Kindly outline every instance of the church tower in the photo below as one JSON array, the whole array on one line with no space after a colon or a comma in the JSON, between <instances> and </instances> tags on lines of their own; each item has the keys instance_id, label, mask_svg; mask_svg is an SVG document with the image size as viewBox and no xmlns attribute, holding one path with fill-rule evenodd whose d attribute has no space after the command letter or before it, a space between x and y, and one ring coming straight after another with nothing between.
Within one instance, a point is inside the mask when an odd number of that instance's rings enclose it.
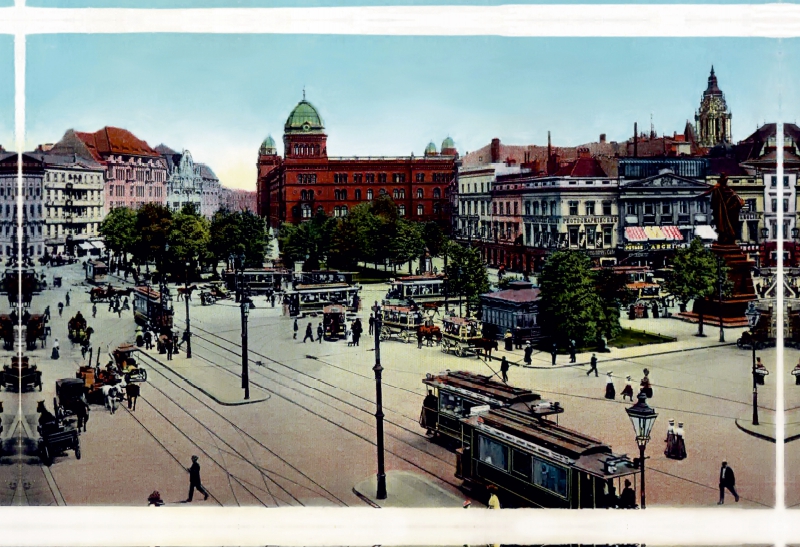
<instances>
[{"instance_id":1,"label":"church tower","mask_svg":"<svg viewBox=\"0 0 800 547\"><path fill-rule=\"evenodd\" d=\"M327 152L325 128L321 117L315 107L305 99L305 91L303 91L303 98L289 115L284 128L284 154L286 159L317 159L327 157Z\"/></svg>"},{"instance_id":2,"label":"church tower","mask_svg":"<svg viewBox=\"0 0 800 547\"><path fill-rule=\"evenodd\" d=\"M723 142L731 143L731 121L732 115L727 106L723 92L719 89L716 75L712 66L708 81L707 89L703 93L700 107L695 116L697 141L699 146L710 148Z\"/></svg>"}]
</instances>

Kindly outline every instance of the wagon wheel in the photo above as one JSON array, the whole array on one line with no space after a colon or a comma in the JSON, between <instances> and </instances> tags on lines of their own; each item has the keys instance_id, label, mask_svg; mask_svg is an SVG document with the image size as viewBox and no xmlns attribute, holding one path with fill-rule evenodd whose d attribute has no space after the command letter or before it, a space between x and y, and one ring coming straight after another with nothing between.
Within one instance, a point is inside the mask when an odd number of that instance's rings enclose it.
<instances>
[{"instance_id":1,"label":"wagon wheel","mask_svg":"<svg viewBox=\"0 0 800 547\"><path fill-rule=\"evenodd\" d=\"M383 341L390 339L392 334L391 330L387 327L382 327L380 335L380 339Z\"/></svg>"},{"instance_id":2,"label":"wagon wheel","mask_svg":"<svg viewBox=\"0 0 800 547\"><path fill-rule=\"evenodd\" d=\"M81 458L81 454L79 437L76 441L75 453L76 459L80 460Z\"/></svg>"},{"instance_id":3,"label":"wagon wheel","mask_svg":"<svg viewBox=\"0 0 800 547\"><path fill-rule=\"evenodd\" d=\"M402 330L400 334L400 339L405 343L406 343L410 342L409 331L405 330Z\"/></svg>"},{"instance_id":4,"label":"wagon wheel","mask_svg":"<svg viewBox=\"0 0 800 547\"><path fill-rule=\"evenodd\" d=\"M147 381L147 373L145 369L141 368L137 369L139 370L140 375L143 382Z\"/></svg>"},{"instance_id":5,"label":"wagon wheel","mask_svg":"<svg viewBox=\"0 0 800 547\"><path fill-rule=\"evenodd\" d=\"M449 342L447 339L443 338L441 341L441 350L443 353L447 353L449 349Z\"/></svg>"},{"instance_id":6,"label":"wagon wheel","mask_svg":"<svg viewBox=\"0 0 800 547\"><path fill-rule=\"evenodd\" d=\"M464 351L459 341L456 341L454 345L454 351L458 356L462 356L464 355Z\"/></svg>"}]
</instances>

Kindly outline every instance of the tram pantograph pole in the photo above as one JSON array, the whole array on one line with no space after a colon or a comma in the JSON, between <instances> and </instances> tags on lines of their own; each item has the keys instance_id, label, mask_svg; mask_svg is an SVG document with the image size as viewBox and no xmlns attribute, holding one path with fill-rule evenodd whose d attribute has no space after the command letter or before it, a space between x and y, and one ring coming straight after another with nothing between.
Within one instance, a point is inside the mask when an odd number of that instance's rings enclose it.
<instances>
[{"instance_id":1,"label":"tram pantograph pole","mask_svg":"<svg viewBox=\"0 0 800 547\"><path fill-rule=\"evenodd\" d=\"M375 304L375 327L374 331L375 341L375 366L372 368L375 374L376 388L376 405L377 451L378 468L377 479L377 489L376 498L380 500L387 498L385 467L384 456L384 442L382 400L381 374L383 370L380 361L380 335L382 327L382 323L380 306Z\"/></svg>"}]
</instances>

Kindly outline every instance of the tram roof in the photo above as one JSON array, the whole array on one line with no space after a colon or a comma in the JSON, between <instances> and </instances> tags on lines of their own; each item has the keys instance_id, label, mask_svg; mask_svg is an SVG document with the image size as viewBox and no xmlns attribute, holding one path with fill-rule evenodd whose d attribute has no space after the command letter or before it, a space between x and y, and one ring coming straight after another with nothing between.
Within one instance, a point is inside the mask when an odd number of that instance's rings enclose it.
<instances>
[{"instance_id":1,"label":"tram roof","mask_svg":"<svg viewBox=\"0 0 800 547\"><path fill-rule=\"evenodd\" d=\"M399 312L410 313L413 311L411 307L407 305L403 305L385 304L381 309L385 311L395 311Z\"/></svg>"},{"instance_id":2,"label":"tram roof","mask_svg":"<svg viewBox=\"0 0 800 547\"><path fill-rule=\"evenodd\" d=\"M398 277L393 280L394 283L410 283L431 282L442 281L447 277L443 274L433 274L429 275L417 275Z\"/></svg>"},{"instance_id":3,"label":"tram roof","mask_svg":"<svg viewBox=\"0 0 800 547\"><path fill-rule=\"evenodd\" d=\"M134 287L134 292L139 293L148 298L160 298L160 292L145 286Z\"/></svg>"},{"instance_id":4,"label":"tram roof","mask_svg":"<svg viewBox=\"0 0 800 547\"><path fill-rule=\"evenodd\" d=\"M442 320L443 322L447 322L462 325L466 325L474 323L478 323L478 321L474 319L470 318L461 317L455 316L445 316Z\"/></svg>"},{"instance_id":5,"label":"tram roof","mask_svg":"<svg viewBox=\"0 0 800 547\"><path fill-rule=\"evenodd\" d=\"M308 284L297 284L294 292L298 292L305 291L305 292L317 290L333 290L350 289L357 290L361 288L342 282L337 283Z\"/></svg>"},{"instance_id":6,"label":"tram roof","mask_svg":"<svg viewBox=\"0 0 800 547\"><path fill-rule=\"evenodd\" d=\"M504 403L510 404L521 401L533 401L541 399L541 396L527 389L514 387L498 381L491 376L480 375L465 371L448 371L435 375L428 375L422 382L426 384L446 389L447 386L458 388L496 399Z\"/></svg>"}]
</instances>

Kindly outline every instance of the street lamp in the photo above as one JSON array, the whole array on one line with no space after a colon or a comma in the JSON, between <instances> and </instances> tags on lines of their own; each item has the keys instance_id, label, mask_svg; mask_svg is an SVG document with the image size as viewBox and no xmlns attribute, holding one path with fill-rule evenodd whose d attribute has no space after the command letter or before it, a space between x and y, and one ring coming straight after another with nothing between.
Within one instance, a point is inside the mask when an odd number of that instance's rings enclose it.
<instances>
[{"instance_id":1,"label":"street lamp","mask_svg":"<svg viewBox=\"0 0 800 547\"><path fill-rule=\"evenodd\" d=\"M244 264L245 256L241 252L237 257L233 257L238 263L234 263L235 268L234 273L236 281L236 295L240 305L241 321L242 361L242 379L241 386L244 390L244 399L248 400L250 396L249 384L248 353L248 319L251 301L247 296L247 292L244 283Z\"/></svg>"},{"instance_id":2,"label":"street lamp","mask_svg":"<svg viewBox=\"0 0 800 547\"><path fill-rule=\"evenodd\" d=\"M753 410L752 425L759 425L757 406L758 395L757 388L756 359L756 341L754 333L754 330L760 318L760 313L756 306L754 301L751 300L745 313L750 327L751 336L752 358L753 397Z\"/></svg>"},{"instance_id":3,"label":"street lamp","mask_svg":"<svg viewBox=\"0 0 800 547\"><path fill-rule=\"evenodd\" d=\"M188 277L189 269L191 264L188 260L186 263L185 290L184 299L185 300L186 320L186 329L185 333L186 337L186 358L192 358L191 345L190 315L189 312L189 300Z\"/></svg>"},{"instance_id":4,"label":"street lamp","mask_svg":"<svg viewBox=\"0 0 800 547\"><path fill-rule=\"evenodd\" d=\"M637 403L630 407L626 408L626 412L631 420L636 436L636 442L640 452L639 462L641 467L641 483L640 500L642 509L646 509L645 478L645 449L647 444L650 439L650 433L657 417L655 410L648 406L646 402L647 397L645 393L639 392Z\"/></svg>"},{"instance_id":5,"label":"street lamp","mask_svg":"<svg viewBox=\"0 0 800 547\"><path fill-rule=\"evenodd\" d=\"M373 370L375 374L376 390L376 425L378 470L377 475L377 488L376 499L387 499L385 468L384 459L384 442L383 421L384 415L382 409L382 395L381 374L383 370L380 361L380 339L382 327L382 320L381 309L376 300L373 308L375 315L375 326L374 330L375 344L375 363Z\"/></svg>"}]
</instances>

